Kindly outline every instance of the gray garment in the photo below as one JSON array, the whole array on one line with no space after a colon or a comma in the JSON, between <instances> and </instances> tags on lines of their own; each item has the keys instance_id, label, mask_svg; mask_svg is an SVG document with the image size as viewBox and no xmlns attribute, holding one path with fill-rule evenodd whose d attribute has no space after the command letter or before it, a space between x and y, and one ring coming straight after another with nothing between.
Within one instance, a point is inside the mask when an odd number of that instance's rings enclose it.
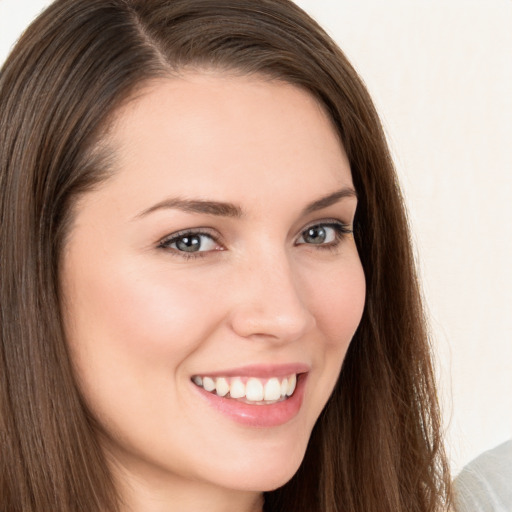
<instances>
[{"instance_id":1,"label":"gray garment","mask_svg":"<svg viewBox=\"0 0 512 512\"><path fill-rule=\"evenodd\" d=\"M455 498L455 511L460 512L512 512L512 439L491 450L485 452L465 466L454 482Z\"/></svg>"}]
</instances>

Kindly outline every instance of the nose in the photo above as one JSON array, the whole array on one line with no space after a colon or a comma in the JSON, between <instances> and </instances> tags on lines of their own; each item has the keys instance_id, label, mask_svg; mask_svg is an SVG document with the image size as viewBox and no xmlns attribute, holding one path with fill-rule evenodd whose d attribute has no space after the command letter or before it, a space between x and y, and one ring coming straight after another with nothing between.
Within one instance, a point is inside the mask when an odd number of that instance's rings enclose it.
<instances>
[{"instance_id":1,"label":"nose","mask_svg":"<svg viewBox=\"0 0 512 512\"><path fill-rule=\"evenodd\" d=\"M257 258L251 263L246 263L237 275L238 286L230 316L231 327L237 335L246 338L263 339L275 342L290 342L301 338L317 324L313 314L304 302L305 290L301 290L301 283L288 262L286 256L279 257L263 257Z\"/></svg>"}]
</instances>

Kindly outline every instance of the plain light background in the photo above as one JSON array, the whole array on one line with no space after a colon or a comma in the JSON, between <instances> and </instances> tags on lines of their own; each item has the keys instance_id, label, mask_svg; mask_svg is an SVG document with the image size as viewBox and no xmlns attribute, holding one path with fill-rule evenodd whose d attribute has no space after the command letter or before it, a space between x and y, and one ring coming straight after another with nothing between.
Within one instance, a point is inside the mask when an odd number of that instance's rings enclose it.
<instances>
[{"instance_id":1,"label":"plain light background","mask_svg":"<svg viewBox=\"0 0 512 512\"><path fill-rule=\"evenodd\" d=\"M357 0L297 0L298 4L316 18L338 43L366 82L381 116L396 163L408 207L436 354L449 455L454 475L472 458L512 437L512 74L512 0ZM26 26L43 7L49 4L49 0L0 0L0 63L4 61L12 45Z\"/></svg>"}]
</instances>

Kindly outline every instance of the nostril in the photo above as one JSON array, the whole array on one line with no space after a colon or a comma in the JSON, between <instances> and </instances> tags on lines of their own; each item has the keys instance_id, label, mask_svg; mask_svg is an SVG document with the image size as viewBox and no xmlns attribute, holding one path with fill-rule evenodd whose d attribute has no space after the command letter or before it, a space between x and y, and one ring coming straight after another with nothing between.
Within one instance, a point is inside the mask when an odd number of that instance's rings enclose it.
<instances>
[{"instance_id":1,"label":"nostril","mask_svg":"<svg viewBox=\"0 0 512 512\"><path fill-rule=\"evenodd\" d=\"M230 315L232 329L240 336L257 338L262 340L291 341L298 339L316 326L316 320L305 299L306 290L300 288L300 282L286 254L275 250L267 245L267 250L262 249L250 259L250 269L247 261L239 267L238 281L243 284L235 292L233 306Z\"/></svg>"},{"instance_id":2,"label":"nostril","mask_svg":"<svg viewBox=\"0 0 512 512\"><path fill-rule=\"evenodd\" d=\"M233 310L231 316L231 327L240 337L250 337L285 342L293 341L300 338L309 331L316 325L315 317L305 308L298 304L292 309L285 311L277 305L267 304L266 306L252 307L249 305L240 306Z\"/></svg>"}]
</instances>

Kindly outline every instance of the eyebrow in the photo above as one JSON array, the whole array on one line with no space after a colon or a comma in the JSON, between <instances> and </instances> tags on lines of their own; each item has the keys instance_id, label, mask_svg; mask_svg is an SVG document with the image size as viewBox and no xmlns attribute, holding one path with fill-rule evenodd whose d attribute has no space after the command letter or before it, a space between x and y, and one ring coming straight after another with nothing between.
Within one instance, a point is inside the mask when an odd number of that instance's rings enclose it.
<instances>
[{"instance_id":1,"label":"eyebrow","mask_svg":"<svg viewBox=\"0 0 512 512\"><path fill-rule=\"evenodd\" d=\"M328 207L340 201L345 198L357 198L356 190L350 187L346 187L342 189L312 202L304 208L302 214L306 215L311 213Z\"/></svg>"},{"instance_id":2,"label":"eyebrow","mask_svg":"<svg viewBox=\"0 0 512 512\"><path fill-rule=\"evenodd\" d=\"M157 210L164 209L177 209L189 213L205 214L210 215L237 218L243 217L243 212L241 208L235 204L222 202L194 199L185 199L177 197L175 198L169 198L162 201L143 211L135 217L138 218L143 217Z\"/></svg>"},{"instance_id":3,"label":"eyebrow","mask_svg":"<svg viewBox=\"0 0 512 512\"><path fill-rule=\"evenodd\" d=\"M242 218L244 213L241 207L232 203L195 199L187 199L176 197L172 198L168 198L154 205L138 214L135 219L144 217L153 212L162 209L177 209L189 213L193 213L234 218ZM308 204L302 211L302 215L306 215L311 213L328 207L348 197L358 198L356 192L352 187L347 187L322 197Z\"/></svg>"}]
</instances>

